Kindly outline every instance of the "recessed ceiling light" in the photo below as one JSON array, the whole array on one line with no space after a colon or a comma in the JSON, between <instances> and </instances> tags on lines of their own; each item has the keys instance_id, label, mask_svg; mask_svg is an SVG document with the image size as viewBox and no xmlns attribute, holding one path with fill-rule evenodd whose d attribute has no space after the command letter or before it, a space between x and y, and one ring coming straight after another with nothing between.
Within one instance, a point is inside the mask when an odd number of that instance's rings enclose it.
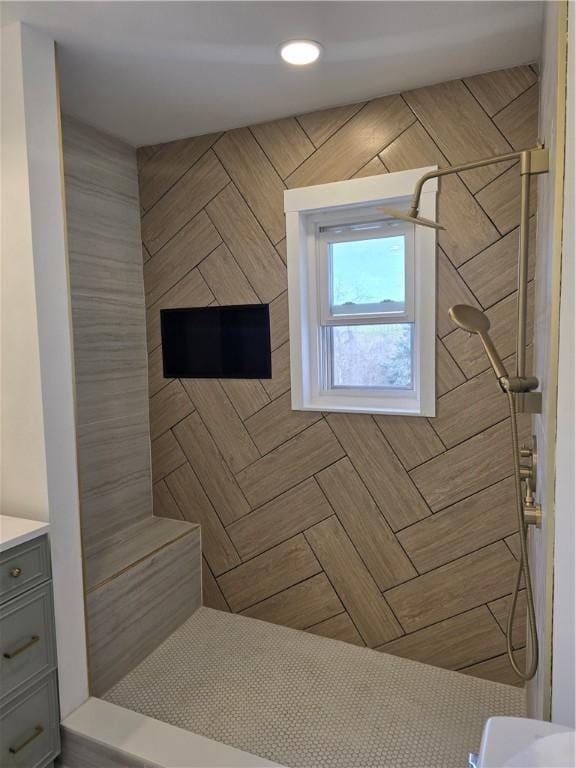
<instances>
[{"instance_id":1,"label":"recessed ceiling light","mask_svg":"<svg viewBox=\"0 0 576 768\"><path fill-rule=\"evenodd\" d=\"M283 44L280 49L280 54L283 60L290 64L297 66L301 66L311 64L319 58L322 50L320 44L309 40L292 40Z\"/></svg>"}]
</instances>

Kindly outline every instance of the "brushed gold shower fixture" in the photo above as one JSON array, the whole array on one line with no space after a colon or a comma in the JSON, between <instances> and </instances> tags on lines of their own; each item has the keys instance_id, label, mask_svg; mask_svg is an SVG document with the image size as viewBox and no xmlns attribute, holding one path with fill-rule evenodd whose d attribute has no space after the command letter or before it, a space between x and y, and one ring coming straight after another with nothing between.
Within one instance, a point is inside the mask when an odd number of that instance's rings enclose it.
<instances>
[{"instance_id":1,"label":"brushed gold shower fixture","mask_svg":"<svg viewBox=\"0 0 576 768\"><path fill-rule=\"evenodd\" d=\"M501 388L504 392L519 393L530 392L538 387L538 378L532 377L510 377L488 333L490 326L490 322L486 315L476 308L468 305L455 305L449 309L449 316L456 325L471 334L477 334L483 345L488 358L493 368Z\"/></svg>"},{"instance_id":2,"label":"brushed gold shower fixture","mask_svg":"<svg viewBox=\"0 0 576 768\"><path fill-rule=\"evenodd\" d=\"M536 450L519 446L517 412L541 413L541 393L533 391L540 385L537 378L526 375L526 345L530 196L530 176L548 171L548 152L540 145L534 148L505 154L426 173L417 181L409 209L400 211L386 208L381 208L387 215L428 227L443 229L441 224L419 217L420 200L424 184L431 179L501 163L519 160L520 180L520 221L519 230L516 347L516 376L510 376L489 335L490 321L483 312L472 306L456 305L449 309L449 316L458 326L469 333L478 335L501 388L507 397L510 415L516 509L520 542L520 556L506 630L507 655L514 671L524 682L535 676L538 664L538 639L527 542L528 525L541 525L541 510L534 497L536 474ZM512 643L512 633L522 578L525 582L530 651L525 670L520 669L515 659ZM521 459L532 459L529 465L521 465ZM525 483L525 495L522 487Z\"/></svg>"},{"instance_id":3,"label":"brushed gold shower fixture","mask_svg":"<svg viewBox=\"0 0 576 768\"><path fill-rule=\"evenodd\" d=\"M530 185L531 176L547 172L549 168L548 151L541 144L534 148L508 153L426 173L417 181L409 208L405 210L398 210L381 207L388 216L412 222L418 225L440 229L445 229L442 225L419 216L420 200L424 185L429 180L491 165L519 161L520 185L520 214L519 237L517 321L516 346L516 374L514 378L507 377L512 384L507 391L515 392L515 401L517 412L541 413L541 393L532 391L538 386L538 381L526 377L526 342L527 308L528 260L529 249ZM529 381L531 386L524 388L520 383ZM479 334L486 350L486 345Z\"/></svg>"}]
</instances>

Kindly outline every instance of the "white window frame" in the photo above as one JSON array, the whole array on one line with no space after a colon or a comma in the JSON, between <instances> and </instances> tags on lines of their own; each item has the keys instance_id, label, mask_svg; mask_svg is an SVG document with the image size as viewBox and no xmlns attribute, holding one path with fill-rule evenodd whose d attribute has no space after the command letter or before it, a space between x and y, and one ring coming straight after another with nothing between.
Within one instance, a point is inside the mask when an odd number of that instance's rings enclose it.
<instances>
[{"instance_id":1,"label":"white window frame","mask_svg":"<svg viewBox=\"0 0 576 768\"><path fill-rule=\"evenodd\" d=\"M413 322L413 386L411 390L376 388L322 388L328 373L322 369L321 336L331 324L342 324L338 318L331 322L329 307L322 300L327 278L324 240L321 228L387 219L386 215L376 210L379 205L400 209L408 208L416 181L437 166L423 168L284 191L284 200L286 216L292 405L293 410L330 411L425 416L435 416L436 394L435 379L436 335L436 230L397 221L401 233L407 235L407 303L404 312L387 315L359 314L348 324L374 322ZM436 220L437 179L428 182L420 202L420 214L426 218Z\"/></svg>"}]
</instances>

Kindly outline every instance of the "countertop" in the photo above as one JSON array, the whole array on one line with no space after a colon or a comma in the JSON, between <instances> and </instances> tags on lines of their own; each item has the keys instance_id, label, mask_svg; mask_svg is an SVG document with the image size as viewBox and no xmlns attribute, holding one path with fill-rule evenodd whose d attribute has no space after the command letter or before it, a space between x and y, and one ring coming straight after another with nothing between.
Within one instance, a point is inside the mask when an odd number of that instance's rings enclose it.
<instances>
[{"instance_id":1,"label":"countertop","mask_svg":"<svg viewBox=\"0 0 576 768\"><path fill-rule=\"evenodd\" d=\"M38 537L47 533L49 529L49 525L47 522L9 516L0 514L0 553L13 547Z\"/></svg>"}]
</instances>

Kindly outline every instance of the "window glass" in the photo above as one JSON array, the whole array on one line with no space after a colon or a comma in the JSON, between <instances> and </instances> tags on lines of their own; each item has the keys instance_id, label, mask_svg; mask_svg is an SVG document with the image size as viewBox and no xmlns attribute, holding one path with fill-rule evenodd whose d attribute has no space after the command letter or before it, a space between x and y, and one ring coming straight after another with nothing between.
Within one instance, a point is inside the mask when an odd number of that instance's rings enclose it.
<instances>
[{"instance_id":1,"label":"window glass","mask_svg":"<svg viewBox=\"0 0 576 768\"><path fill-rule=\"evenodd\" d=\"M334 326L329 329L331 344L331 375L333 387L371 387L399 389L409 389L413 387L412 354L412 324L375 324L371 325Z\"/></svg>"},{"instance_id":2,"label":"window glass","mask_svg":"<svg viewBox=\"0 0 576 768\"><path fill-rule=\"evenodd\" d=\"M368 312L403 311L405 306L406 287L405 282L405 237L398 236L334 242L330 244L330 306L333 314L353 314L360 311L364 313Z\"/></svg>"}]
</instances>

